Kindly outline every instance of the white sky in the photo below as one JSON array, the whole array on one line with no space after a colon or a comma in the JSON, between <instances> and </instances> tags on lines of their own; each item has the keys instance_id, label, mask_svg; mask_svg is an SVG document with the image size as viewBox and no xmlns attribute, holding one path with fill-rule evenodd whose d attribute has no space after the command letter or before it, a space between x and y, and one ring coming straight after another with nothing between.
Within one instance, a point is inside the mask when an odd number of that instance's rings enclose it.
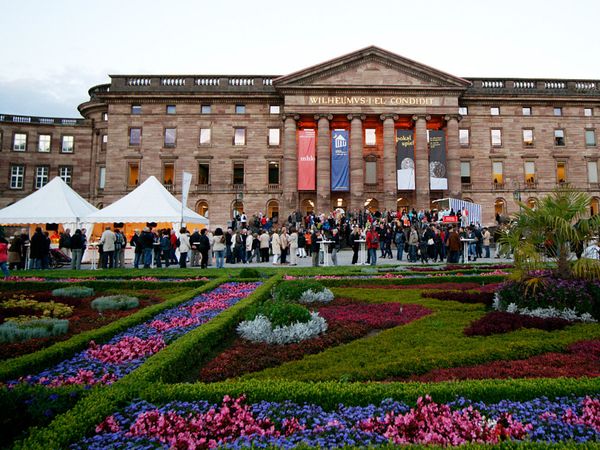
<instances>
[{"instance_id":1,"label":"white sky","mask_svg":"<svg viewBox=\"0 0 600 450\"><path fill-rule=\"evenodd\" d=\"M455 75L465 77L522 77L600 79L599 34L600 0L453 0L346 0L340 1L226 0L3 0L0 15L0 113L78 117L77 105L88 99L87 90L93 85L109 82L107 74L287 74L370 45L374 45Z\"/></svg>"}]
</instances>

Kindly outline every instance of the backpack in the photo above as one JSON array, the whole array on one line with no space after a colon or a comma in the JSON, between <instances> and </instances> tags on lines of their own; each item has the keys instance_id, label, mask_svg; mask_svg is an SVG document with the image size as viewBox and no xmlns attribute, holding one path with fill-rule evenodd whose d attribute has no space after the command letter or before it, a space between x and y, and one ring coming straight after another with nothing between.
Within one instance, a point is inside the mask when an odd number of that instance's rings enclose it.
<instances>
[{"instance_id":1,"label":"backpack","mask_svg":"<svg viewBox=\"0 0 600 450\"><path fill-rule=\"evenodd\" d=\"M116 251L121 250L123 246L123 238L121 233L116 233L115 236L115 242L114 246Z\"/></svg>"},{"instance_id":2,"label":"backpack","mask_svg":"<svg viewBox=\"0 0 600 450\"><path fill-rule=\"evenodd\" d=\"M379 236L377 232L373 230L371 240L371 244L379 244Z\"/></svg>"}]
</instances>

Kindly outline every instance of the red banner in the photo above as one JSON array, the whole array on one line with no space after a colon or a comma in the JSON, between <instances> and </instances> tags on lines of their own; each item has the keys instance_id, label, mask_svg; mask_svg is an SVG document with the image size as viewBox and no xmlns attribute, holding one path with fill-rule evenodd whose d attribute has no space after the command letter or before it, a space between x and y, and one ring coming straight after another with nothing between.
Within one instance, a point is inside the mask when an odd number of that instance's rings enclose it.
<instances>
[{"instance_id":1,"label":"red banner","mask_svg":"<svg viewBox=\"0 0 600 450\"><path fill-rule=\"evenodd\" d=\"M298 190L305 190L314 191L316 188L316 179L315 175L316 171L315 142L315 130L312 129L299 130L298 143Z\"/></svg>"},{"instance_id":2,"label":"red banner","mask_svg":"<svg viewBox=\"0 0 600 450\"><path fill-rule=\"evenodd\" d=\"M443 223L457 223L458 221L458 217L456 216L444 216L442 219Z\"/></svg>"}]
</instances>

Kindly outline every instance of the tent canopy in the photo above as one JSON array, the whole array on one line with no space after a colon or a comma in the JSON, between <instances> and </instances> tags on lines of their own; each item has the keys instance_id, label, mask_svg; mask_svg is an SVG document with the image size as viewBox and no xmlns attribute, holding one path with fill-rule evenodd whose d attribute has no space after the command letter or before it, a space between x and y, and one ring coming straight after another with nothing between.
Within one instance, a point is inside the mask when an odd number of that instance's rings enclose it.
<instances>
[{"instance_id":1,"label":"tent canopy","mask_svg":"<svg viewBox=\"0 0 600 450\"><path fill-rule=\"evenodd\" d=\"M0 211L0 225L16 225L50 223L72 223L77 224L85 217L98 210L89 203L64 182L61 178L57 176L43 187L28 196L5 208Z\"/></svg>"},{"instance_id":2,"label":"tent canopy","mask_svg":"<svg viewBox=\"0 0 600 450\"><path fill-rule=\"evenodd\" d=\"M130 193L110 205L87 216L84 222L93 223L111 223L115 222L132 223L161 222L168 222L173 223L182 221L186 223L193 223L209 225L209 220L188 208L184 208L182 218L182 203L173 196L154 176L151 176Z\"/></svg>"},{"instance_id":3,"label":"tent canopy","mask_svg":"<svg viewBox=\"0 0 600 450\"><path fill-rule=\"evenodd\" d=\"M450 198L443 198L445 199L435 200L433 202L437 203L440 208L452 209L456 212L465 211L466 209L467 214L466 218L467 225L471 223L481 223L482 209L480 204L473 203L458 199Z\"/></svg>"}]
</instances>

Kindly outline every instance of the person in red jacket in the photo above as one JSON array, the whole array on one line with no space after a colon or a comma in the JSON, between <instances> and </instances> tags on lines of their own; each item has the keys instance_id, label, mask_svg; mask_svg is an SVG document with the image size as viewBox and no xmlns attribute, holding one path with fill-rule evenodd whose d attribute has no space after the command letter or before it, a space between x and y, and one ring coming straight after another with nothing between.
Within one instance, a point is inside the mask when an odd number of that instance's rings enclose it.
<instances>
[{"instance_id":1,"label":"person in red jacket","mask_svg":"<svg viewBox=\"0 0 600 450\"><path fill-rule=\"evenodd\" d=\"M5 278L8 278L10 274L8 268L8 241L2 236L0 236L0 268L3 273Z\"/></svg>"},{"instance_id":2,"label":"person in red jacket","mask_svg":"<svg viewBox=\"0 0 600 450\"><path fill-rule=\"evenodd\" d=\"M366 244L370 257L370 265L376 265L377 259L377 251L379 248L379 235L373 224L369 229L366 235Z\"/></svg>"}]
</instances>

